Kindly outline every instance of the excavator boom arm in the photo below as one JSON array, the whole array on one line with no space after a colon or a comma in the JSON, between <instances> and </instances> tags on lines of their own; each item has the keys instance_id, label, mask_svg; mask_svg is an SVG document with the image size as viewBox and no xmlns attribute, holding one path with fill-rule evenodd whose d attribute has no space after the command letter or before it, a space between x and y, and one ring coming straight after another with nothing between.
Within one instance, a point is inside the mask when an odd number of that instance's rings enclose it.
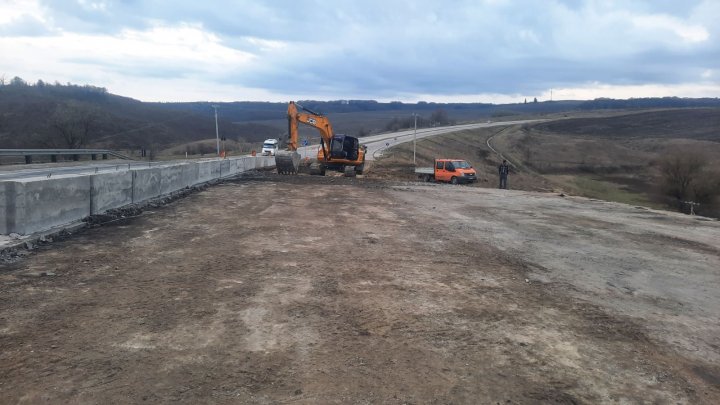
<instances>
[{"instance_id":1,"label":"excavator boom arm","mask_svg":"<svg viewBox=\"0 0 720 405\"><path fill-rule=\"evenodd\" d=\"M318 114L306 109L292 101L288 104L287 118L288 116L288 132L289 134L288 149L292 151L296 151L298 147L298 142L299 134L298 127L300 123L316 128L320 134L322 141L321 143L324 155L328 156L329 152L329 146L333 136L333 131L332 126L328 118L322 115ZM298 107L305 112L299 112Z\"/></svg>"}]
</instances>

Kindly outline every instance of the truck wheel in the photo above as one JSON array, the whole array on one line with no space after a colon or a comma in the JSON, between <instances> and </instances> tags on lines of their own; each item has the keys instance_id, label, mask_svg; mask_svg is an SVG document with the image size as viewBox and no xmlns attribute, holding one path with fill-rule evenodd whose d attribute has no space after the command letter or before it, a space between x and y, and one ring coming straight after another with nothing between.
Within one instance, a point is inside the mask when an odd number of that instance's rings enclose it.
<instances>
[{"instance_id":1,"label":"truck wheel","mask_svg":"<svg viewBox=\"0 0 720 405\"><path fill-rule=\"evenodd\" d=\"M364 170L364 161L362 164L355 167L355 173L358 175L362 175Z\"/></svg>"},{"instance_id":2,"label":"truck wheel","mask_svg":"<svg viewBox=\"0 0 720 405\"><path fill-rule=\"evenodd\" d=\"M431 176L426 174L423 178L425 182L430 182L431 180Z\"/></svg>"},{"instance_id":3,"label":"truck wheel","mask_svg":"<svg viewBox=\"0 0 720 405\"><path fill-rule=\"evenodd\" d=\"M457 177L453 176L451 179L450 183L454 185L458 184L458 180Z\"/></svg>"}]
</instances>

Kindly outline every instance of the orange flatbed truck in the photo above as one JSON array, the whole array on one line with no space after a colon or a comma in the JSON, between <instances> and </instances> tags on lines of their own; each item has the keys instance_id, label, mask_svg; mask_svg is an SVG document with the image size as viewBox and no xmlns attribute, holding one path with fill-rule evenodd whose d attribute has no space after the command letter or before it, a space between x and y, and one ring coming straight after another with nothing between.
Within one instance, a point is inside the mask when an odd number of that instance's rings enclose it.
<instances>
[{"instance_id":1,"label":"orange flatbed truck","mask_svg":"<svg viewBox=\"0 0 720 405\"><path fill-rule=\"evenodd\" d=\"M477 175L475 170L467 161L459 159L435 159L433 167L417 168L415 171L419 178L427 182L433 181L440 182L448 182L452 184L471 183L477 181Z\"/></svg>"}]
</instances>

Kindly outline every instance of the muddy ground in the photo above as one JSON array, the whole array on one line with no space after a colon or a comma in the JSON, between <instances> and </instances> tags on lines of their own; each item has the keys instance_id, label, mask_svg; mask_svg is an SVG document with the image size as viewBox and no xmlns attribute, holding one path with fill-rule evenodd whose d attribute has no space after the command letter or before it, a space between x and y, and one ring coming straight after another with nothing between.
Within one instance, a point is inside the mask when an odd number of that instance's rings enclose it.
<instances>
[{"instance_id":1,"label":"muddy ground","mask_svg":"<svg viewBox=\"0 0 720 405\"><path fill-rule=\"evenodd\" d=\"M89 229L69 239L43 247L18 263L2 265L0 272L0 398L2 403L385 403L396 404L527 403L720 403L720 223L611 203L539 193L334 177L278 176L267 173L210 188L122 223Z\"/></svg>"}]
</instances>

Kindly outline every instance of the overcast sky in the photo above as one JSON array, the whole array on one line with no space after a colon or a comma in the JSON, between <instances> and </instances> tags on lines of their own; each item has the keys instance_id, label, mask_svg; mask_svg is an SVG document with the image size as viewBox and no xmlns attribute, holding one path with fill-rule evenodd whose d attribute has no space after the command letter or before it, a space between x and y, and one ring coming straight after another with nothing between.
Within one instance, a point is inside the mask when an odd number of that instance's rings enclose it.
<instances>
[{"instance_id":1,"label":"overcast sky","mask_svg":"<svg viewBox=\"0 0 720 405\"><path fill-rule=\"evenodd\" d=\"M547 100L553 88L553 99L625 98L655 96L720 97L720 0L517 0L352 0L304 1L96 0L0 0L0 76L8 80L17 75L32 83L38 79L106 87L110 92L147 101L263 101L361 99L452 102L521 102L525 97Z\"/></svg>"}]
</instances>

